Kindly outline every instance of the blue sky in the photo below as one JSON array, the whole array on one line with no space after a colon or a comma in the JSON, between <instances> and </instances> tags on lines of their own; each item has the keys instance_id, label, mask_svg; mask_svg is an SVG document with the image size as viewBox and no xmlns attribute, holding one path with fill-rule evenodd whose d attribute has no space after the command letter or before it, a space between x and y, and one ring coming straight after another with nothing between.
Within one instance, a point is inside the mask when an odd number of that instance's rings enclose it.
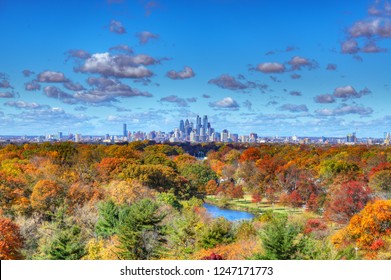
<instances>
[{"instance_id":1,"label":"blue sky","mask_svg":"<svg viewBox=\"0 0 391 280\"><path fill-rule=\"evenodd\" d=\"M313 136L343 136L354 131L361 137L367 136L382 137L384 132L391 132L391 2L374 0L313 1L229 0L180 1L170 0L147 0L37 1L1 0L0 5L0 26L2 37L0 48L0 135L42 135L59 131L92 135L121 134L122 123L127 123L130 131L171 130L179 126L180 118L194 120L197 114L208 115L213 127L219 131L226 129L239 134L257 133L262 136L286 135Z\"/></svg>"}]
</instances>

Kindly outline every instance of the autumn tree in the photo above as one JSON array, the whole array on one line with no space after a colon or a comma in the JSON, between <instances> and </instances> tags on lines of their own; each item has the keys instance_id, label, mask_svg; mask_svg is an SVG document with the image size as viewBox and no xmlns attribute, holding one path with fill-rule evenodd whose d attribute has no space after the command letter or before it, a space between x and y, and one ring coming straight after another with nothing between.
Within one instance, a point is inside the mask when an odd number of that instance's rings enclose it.
<instances>
[{"instance_id":1,"label":"autumn tree","mask_svg":"<svg viewBox=\"0 0 391 280\"><path fill-rule=\"evenodd\" d=\"M371 191L363 182L357 181L350 181L343 184L332 192L331 192L329 196L329 200L326 205L326 210L325 214L328 219L334 221L338 223L344 224L348 223L351 217L365 207L366 203L370 201L371 197Z\"/></svg>"},{"instance_id":2,"label":"autumn tree","mask_svg":"<svg viewBox=\"0 0 391 280\"><path fill-rule=\"evenodd\" d=\"M26 186L26 182L24 178L12 176L0 171L0 208L6 213L13 214L16 212L28 212L30 205L29 196L31 192Z\"/></svg>"},{"instance_id":3,"label":"autumn tree","mask_svg":"<svg viewBox=\"0 0 391 280\"><path fill-rule=\"evenodd\" d=\"M208 166L204 164L200 164L196 163L198 164L192 164L186 165L181 169L180 174L186 178L194 188L196 188L201 191L205 191L204 188L208 181L213 180L217 180L217 176L215 172Z\"/></svg>"},{"instance_id":4,"label":"autumn tree","mask_svg":"<svg viewBox=\"0 0 391 280\"><path fill-rule=\"evenodd\" d=\"M294 190L289 196L289 201L292 207L296 208L300 207L303 203L303 199L302 198L297 190Z\"/></svg>"},{"instance_id":5,"label":"autumn tree","mask_svg":"<svg viewBox=\"0 0 391 280\"><path fill-rule=\"evenodd\" d=\"M195 195L196 191L192 185L188 184L186 180L182 177L177 174L172 168L166 166L160 165L136 165L132 164L122 171L121 177L126 180L130 179L134 179L138 181L144 185L152 189L162 192L171 191L180 196L190 196Z\"/></svg>"},{"instance_id":6,"label":"autumn tree","mask_svg":"<svg viewBox=\"0 0 391 280\"><path fill-rule=\"evenodd\" d=\"M391 197L391 169L387 169L385 170L381 170L375 173L370 177L369 181L369 185L371 188L373 190L382 197L389 198Z\"/></svg>"},{"instance_id":7,"label":"autumn tree","mask_svg":"<svg viewBox=\"0 0 391 280\"><path fill-rule=\"evenodd\" d=\"M129 179L128 181L113 181L108 185L107 192L108 197L113 201L119 205L124 204L130 204L135 202L143 198L152 198L154 195L154 191L143 185L136 180Z\"/></svg>"},{"instance_id":8,"label":"autumn tree","mask_svg":"<svg viewBox=\"0 0 391 280\"><path fill-rule=\"evenodd\" d=\"M205 193L208 195L214 195L216 192L216 190L218 186L215 180L209 180L206 185L205 188Z\"/></svg>"},{"instance_id":9,"label":"autumn tree","mask_svg":"<svg viewBox=\"0 0 391 280\"><path fill-rule=\"evenodd\" d=\"M248 161L254 161L254 162L260 159L262 155L260 150L259 148L251 147L247 149L241 154L240 159L241 162Z\"/></svg>"},{"instance_id":10,"label":"autumn tree","mask_svg":"<svg viewBox=\"0 0 391 280\"><path fill-rule=\"evenodd\" d=\"M391 237L391 200L378 200L372 203L368 203L362 211L352 217L352 218L347 226L336 233L331 239L337 248L342 249L352 244L358 247L368 253L378 253L376 252L386 249L383 246L385 242L383 242Z\"/></svg>"},{"instance_id":11,"label":"autumn tree","mask_svg":"<svg viewBox=\"0 0 391 280\"><path fill-rule=\"evenodd\" d=\"M0 217L0 260L11 260L24 259L20 252L24 244L24 240L20 232L19 226L13 222L9 218Z\"/></svg>"},{"instance_id":12,"label":"autumn tree","mask_svg":"<svg viewBox=\"0 0 391 280\"><path fill-rule=\"evenodd\" d=\"M40 180L34 187L30 198L31 204L34 210L39 211L42 213L46 213L48 212L53 213L57 207L61 202L61 198L63 193L63 189L60 185L53 181L47 180Z\"/></svg>"},{"instance_id":13,"label":"autumn tree","mask_svg":"<svg viewBox=\"0 0 391 280\"><path fill-rule=\"evenodd\" d=\"M98 171L99 176L102 181L107 181L113 178L119 174L124 168L126 165L126 159L124 158L103 158L100 162L95 165Z\"/></svg>"},{"instance_id":14,"label":"autumn tree","mask_svg":"<svg viewBox=\"0 0 391 280\"><path fill-rule=\"evenodd\" d=\"M244 193L243 189L241 185L237 185L235 186L231 189L230 190L229 194L230 198L235 199L239 199L244 197Z\"/></svg>"},{"instance_id":15,"label":"autumn tree","mask_svg":"<svg viewBox=\"0 0 391 280\"><path fill-rule=\"evenodd\" d=\"M72 184L69 188L67 194L67 198L70 206L74 207L81 206L82 206L87 203L97 201L103 198L104 194L103 195L103 191L99 186L95 186L90 184L85 184L81 182L79 182Z\"/></svg>"}]
</instances>

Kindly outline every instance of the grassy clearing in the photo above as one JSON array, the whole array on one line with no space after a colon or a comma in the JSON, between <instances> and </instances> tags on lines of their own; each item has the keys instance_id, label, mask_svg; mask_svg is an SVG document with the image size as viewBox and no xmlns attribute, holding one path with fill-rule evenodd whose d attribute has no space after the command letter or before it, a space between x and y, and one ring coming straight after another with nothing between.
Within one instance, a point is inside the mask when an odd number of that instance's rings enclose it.
<instances>
[{"instance_id":1,"label":"grassy clearing","mask_svg":"<svg viewBox=\"0 0 391 280\"><path fill-rule=\"evenodd\" d=\"M205 200L208 203L212 204L230 209L245 211L250 212L255 214L259 214L264 212L270 210L277 213L283 213L291 215L296 215L304 213L304 209L300 208L293 208L284 206L277 203L272 204L268 202L264 199L261 203L253 203L250 195L246 195L241 199L221 199L214 196L207 196Z\"/></svg>"}]
</instances>

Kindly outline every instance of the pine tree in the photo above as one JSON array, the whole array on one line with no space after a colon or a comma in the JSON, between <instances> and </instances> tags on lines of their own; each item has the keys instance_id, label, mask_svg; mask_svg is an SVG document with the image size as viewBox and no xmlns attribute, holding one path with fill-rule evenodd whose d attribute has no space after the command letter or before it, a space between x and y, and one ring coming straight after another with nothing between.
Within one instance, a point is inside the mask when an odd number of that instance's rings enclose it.
<instances>
[{"instance_id":1,"label":"pine tree","mask_svg":"<svg viewBox=\"0 0 391 280\"><path fill-rule=\"evenodd\" d=\"M49 249L47 252L47 259L54 260L78 260L82 258L86 253L84 244L81 240L81 229L77 226L72 226L72 227L59 231L49 247Z\"/></svg>"},{"instance_id":2,"label":"pine tree","mask_svg":"<svg viewBox=\"0 0 391 280\"><path fill-rule=\"evenodd\" d=\"M95 231L98 236L103 236L101 237L107 238L116 233L117 233L117 228L119 221L119 208L115 204L114 202L110 200L111 201L104 202L99 205L99 219L95 227Z\"/></svg>"},{"instance_id":3,"label":"pine tree","mask_svg":"<svg viewBox=\"0 0 391 280\"><path fill-rule=\"evenodd\" d=\"M162 254L162 246L166 241L164 237L164 229L160 224L166 214L160 213L159 212L158 204L149 199L143 199L130 206L127 206L121 209L120 214L120 223L118 227L118 237L121 244L119 248L120 249L119 256L123 259L134 259L139 260L156 259Z\"/></svg>"},{"instance_id":4,"label":"pine tree","mask_svg":"<svg viewBox=\"0 0 391 280\"><path fill-rule=\"evenodd\" d=\"M75 225L71 218L67 217L65 213L67 209L63 208L60 208L55 215L55 219L49 226L54 233L47 239L42 237L42 242L39 249L40 253L36 257L37 259L52 260L78 260L82 258L86 253L85 248L85 243L83 239L81 229L79 226Z\"/></svg>"},{"instance_id":5,"label":"pine tree","mask_svg":"<svg viewBox=\"0 0 391 280\"><path fill-rule=\"evenodd\" d=\"M297 259L300 252L305 245L303 239L298 239L298 234L300 233L300 229L296 226L289 223L287 217L283 216L281 217L274 217L270 223L266 226L262 234L261 233L261 238L264 250L264 254L256 256L256 258L261 259L278 260L282 260Z\"/></svg>"}]
</instances>

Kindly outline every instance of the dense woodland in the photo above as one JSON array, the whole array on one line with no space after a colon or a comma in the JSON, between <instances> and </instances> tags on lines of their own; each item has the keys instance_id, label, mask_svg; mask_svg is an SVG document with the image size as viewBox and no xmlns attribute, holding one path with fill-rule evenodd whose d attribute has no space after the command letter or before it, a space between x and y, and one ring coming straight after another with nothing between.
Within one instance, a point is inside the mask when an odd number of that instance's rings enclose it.
<instances>
[{"instance_id":1,"label":"dense woodland","mask_svg":"<svg viewBox=\"0 0 391 280\"><path fill-rule=\"evenodd\" d=\"M87 260L120 259L391 259L391 147L356 145L323 146L280 144L249 146L216 144L179 146L146 142L134 142L124 145L98 145L67 142L0 146L0 259L83 259ZM230 222L222 218L210 218L202 204L211 197L222 206L246 198L257 209L255 218L250 221ZM203 150L208 159L200 160L191 156ZM277 205L287 211L272 211ZM271 210L261 211L263 205L269 205Z\"/></svg>"}]
</instances>

